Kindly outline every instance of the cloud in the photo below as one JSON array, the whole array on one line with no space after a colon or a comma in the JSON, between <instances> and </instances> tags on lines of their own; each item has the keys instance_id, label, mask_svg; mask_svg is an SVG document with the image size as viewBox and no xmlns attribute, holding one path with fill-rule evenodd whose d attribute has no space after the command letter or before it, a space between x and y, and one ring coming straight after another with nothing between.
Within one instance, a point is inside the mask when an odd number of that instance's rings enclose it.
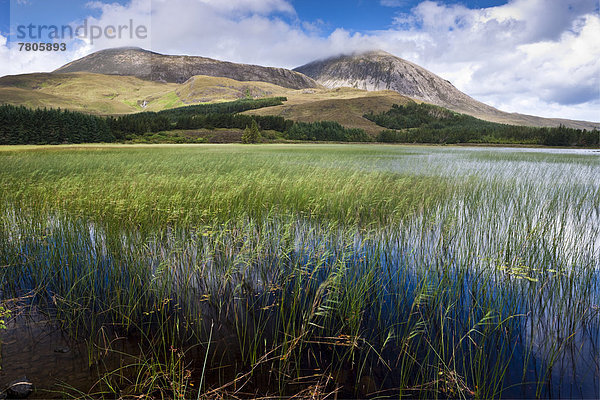
<instances>
[{"instance_id":1,"label":"cloud","mask_svg":"<svg viewBox=\"0 0 600 400\"><path fill-rule=\"evenodd\" d=\"M408 13L397 14L391 29L366 32L352 32L339 28L324 36L319 26L299 19L289 0L133 0L125 5L97 1L89 4L101 13L89 22L104 26L125 23L131 19L149 26L150 36L145 40L126 38L115 40L103 38L93 43L83 40L74 43L69 53L35 60L16 54L11 48L13 69L23 71L53 69L70 59L102 48L135 45L163 53L199 55L231 61L283 67L294 67L316 59L342 53L379 48L419 64L450 81L461 90L477 99L509 112L519 112L545 116L599 120L600 89L600 19L596 0L511 0L505 5L480 9L472 9L460 4L448 4L432 1L422 1ZM405 5L403 0L378 0L380 4L392 7ZM5 57L6 45L0 45L0 57Z\"/></svg>"},{"instance_id":2,"label":"cloud","mask_svg":"<svg viewBox=\"0 0 600 400\"><path fill-rule=\"evenodd\" d=\"M409 13L396 17L396 29L385 32L387 48L397 54L403 55L450 80L460 89L478 99L510 112L521 112L554 117L558 116L599 120L600 83L600 20L595 2L588 0L560 1L516 0L502 6L474 10L460 5L446 5L430 1L422 2Z\"/></svg>"},{"instance_id":3,"label":"cloud","mask_svg":"<svg viewBox=\"0 0 600 400\"><path fill-rule=\"evenodd\" d=\"M42 56L38 53L30 52L19 52L16 46L9 47L8 38L4 36L0 35L0 76L41 71L48 71L49 68L54 69L68 62L75 54L55 53L51 52Z\"/></svg>"},{"instance_id":4,"label":"cloud","mask_svg":"<svg viewBox=\"0 0 600 400\"><path fill-rule=\"evenodd\" d=\"M549 40L557 40L562 34L566 30L571 28L573 21L588 14L597 14L598 8L598 3L594 0L513 0L505 6L490 8L488 18L498 20L517 20L522 22L524 26L523 39L530 41Z\"/></svg>"},{"instance_id":5,"label":"cloud","mask_svg":"<svg viewBox=\"0 0 600 400\"><path fill-rule=\"evenodd\" d=\"M9 63L10 59L9 50L7 46L7 38L0 34L0 77L5 75L10 74Z\"/></svg>"}]
</instances>

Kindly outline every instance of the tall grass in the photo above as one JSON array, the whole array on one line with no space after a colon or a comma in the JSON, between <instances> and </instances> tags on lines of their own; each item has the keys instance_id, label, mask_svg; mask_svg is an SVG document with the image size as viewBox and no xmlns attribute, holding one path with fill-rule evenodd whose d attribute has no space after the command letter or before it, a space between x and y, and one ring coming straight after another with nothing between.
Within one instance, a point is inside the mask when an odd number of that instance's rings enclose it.
<instances>
[{"instance_id":1,"label":"tall grass","mask_svg":"<svg viewBox=\"0 0 600 400\"><path fill-rule=\"evenodd\" d=\"M0 254L2 294L6 298L26 295L75 340L89 342L89 365L98 369L98 384L89 389L92 395L145 395L175 397L325 396L333 392L343 397L546 397L572 395L591 398L598 395L597 349L600 344L599 280L600 252L600 161L591 153L335 145L331 146L240 146L44 148L0 152L1 177ZM137 347L126 351L113 345L116 337L128 337ZM115 354L124 360L119 368L108 367Z\"/></svg>"}]
</instances>

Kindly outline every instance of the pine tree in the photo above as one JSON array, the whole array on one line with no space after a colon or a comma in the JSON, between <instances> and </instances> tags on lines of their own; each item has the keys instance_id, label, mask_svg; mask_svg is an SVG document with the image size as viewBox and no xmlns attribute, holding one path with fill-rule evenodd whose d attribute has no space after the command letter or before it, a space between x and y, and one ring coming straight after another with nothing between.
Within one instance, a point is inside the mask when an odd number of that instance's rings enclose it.
<instances>
[{"instance_id":1,"label":"pine tree","mask_svg":"<svg viewBox=\"0 0 600 400\"><path fill-rule=\"evenodd\" d=\"M247 144L252 143L258 143L261 139L261 135L256 120L253 120L251 125L249 128L247 125L242 136L242 142Z\"/></svg>"}]
</instances>

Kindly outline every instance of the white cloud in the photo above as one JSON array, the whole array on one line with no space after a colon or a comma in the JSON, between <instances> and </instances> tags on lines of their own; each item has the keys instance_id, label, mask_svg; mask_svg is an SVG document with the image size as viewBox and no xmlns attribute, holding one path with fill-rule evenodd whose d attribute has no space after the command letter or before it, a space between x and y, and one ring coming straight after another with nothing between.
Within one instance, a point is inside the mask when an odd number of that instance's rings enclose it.
<instances>
[{"instance_id":1,"label":"white cloud","mask_svg":"<svg viewBox=\"0 0 600 400\"><path fill-rule=\"evenodd\" d=\"M390 48L402 54L404 46L416 62L451 80L456 86L474 97L504 110L552 117L581 118L600 121L600 41L600 20L594 0L553 1L531 0L516 0L502 6L479 10L474 10L458 5L448 6L429 1L421 3L408 16L402 15L397 20L399 28L389 34L396 37L396 45Z\"/></svg>"},{"instance_id":2,"label":"white cloud","mask_svg":"<svg viewBox=\"0 0 600 400\"><path fill-rule=\"evenodd\" d=\"M84 55L84 53L75 51L63 52L52 52L44 53L19 51L19 46L15 45L9 46L7 37L0 35L0 76L15 74L37 72L46 72L54 69L70 61L75 57Z\"/></svg>"},{"instance_id":3,"label":"white cloud","mask_svg":"<svg viewBox=\"0 0 600 400\"><path fill-rule=\"evenodd\" d=\"M36 60L18 55L18 63L13 56L13 70L25 71L55 69L67 58L108 47L135 45L163 53L199 55L238 62L287 67L294 67L313 60L344 52L380 48L421 65L454 83L459 88L475 98L507 111L554 117L600 120L600 27L597 0L513 0L505 5L483 9L471 9L459 4L448 5L432 1L423 1L407 14L397 15L392 29L360 33L337 29L327 36L321 36L318 26L299 20L289 0L133 0L126 5L97 2L89 4L101 11L100 17L89 21L102 26L115 25L132 20L146 24L152 32L147 40L124 38L120 40L98 39L94 44L83 40L68 53ZM404 0L376 0L388 6L399 6ZM6 47L0 43L0 57L5 57Z\"/></svg>"},{"instance_id":4,"label":"white cloud","mask_svg":"<svg viewBox=\"0 0 600 400\"><path fill-rule=\"evenodd\" d=\"M7 45L7 38L0 34L0 77L11 73L9 67L10 58L9 51Z\"/></svg>"}]
</instances>

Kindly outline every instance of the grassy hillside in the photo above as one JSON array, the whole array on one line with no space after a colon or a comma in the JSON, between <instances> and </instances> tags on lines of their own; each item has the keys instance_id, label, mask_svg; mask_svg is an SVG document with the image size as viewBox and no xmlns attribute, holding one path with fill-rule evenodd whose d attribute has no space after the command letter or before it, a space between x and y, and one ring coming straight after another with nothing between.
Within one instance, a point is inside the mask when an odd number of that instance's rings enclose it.
<instances>
[{"instance_id":1,"label":"grassy hillside","mask_svg":"<svg viewBox=\"0 0 600 400\"><path fill-rule=\"evenodd\" d=\"M288 101L279 106L245 112L254 115L264 115L279 116L299 122L335 121L347 127L363 129L367 132L374 135L381 131L381 127L362 116L366 113L378 113L387 111L395 104L406 104L412 100L393 91L370 92L349 88L338 88L340 89L326 90L296 91L287 95Z\"/></svg>"},{"instance_id":2,"label":"grassy hillside","mask_svg":"<svg viewBox=\"0 0 600 400\"><path fill-rule=\"evenodd\" d=\"M226 78L206 76L195 76L181 84L150 81L130 76L105 75L90 73L38 73L0 77L0 104L22 105L31 108L60 108L100 115L118 115L135 113L143 111L159 111L189 105L236 100L250 97L255 98L284 96L289 99L284 105L247 112L248 114L278 116L298 122L335 121L349 128L361 128L374 136L382 129L362 115L386 112L393 104L406 105L411 99L393 91L369 92L352 88L338 88L334 89L318 88L295 90L264 82L243 82ZM492 115L482 115L477 117L488 121L529 126L564 126L588 130L600 127L598 123L552 119L510 114L510 119L499 120Z\"/></svg>"},{"instance_id":3,"label":"grassy hillside","mask_svg":"<svg viewBox=\"0 0 600 400\"><path fill-rule=\"evenodd\" d=\"M109 76L105 75L84 73L58 74L39 73L14 76L8 76L0 78L0 103L7 103L32 107L43 107L64 108L96 114L122 114L143 111L142 105L145 100L148 104L146 110L161 110L167 105L172 107L184 105L180 98L173 98L173 94L179 85L146 81L133 77Z\"/></svg>"},{"instance_id":4,"label":"grassy hillside","mask_svg":"<svg viewBox=\"0 0 600 400\"><path fill-rule=\"evenodd\" d=\"M285 96L294 90L287 89L273 84L262 82L242 82L231 79L225 78L206 76L195 76L179 86L174 93L186 104L194 104L206 102L212 102L216 100L224 100L229 101L247 97L255 98Z\"/></svg>"},{"instance_id":5,"label":"grassy hillside","mask_svg":"<svg viewBox=\"0 0 600 400\"><path fill-rule=\"evenodd\" d=\"M249 96L254 98L286 95L290 90L271 84L260 82L241 82L230 79L201 76L194 77L182 84L154 82L127 76L112 76L89 73L73 73L59 74L38 73L0 77L0 103L26 106L32 108L44 107L61 108L97 114L112 115L134 113L142 111L159 111L187 105L210 102L235 100Z\"/></svg>"},{"instance_id":6,"label":"grassy hillside","mask_svg":"<svg viewBox=\"0 0 600 400\"><path fill-rule=\"evenodd\" d=\"M113 76L89 73L66 73L56 74L39 73L0 77L0 102L34 108L47 107L67 109L102 115L117 115L134 113L142 111L159 111L188 105L235 100L250 97L255 98L285 96L289 99L285 105L247 112L256 115L274 115L301 122L335 121L352 128L361 128L373 135L381 130L376 124L364 118L363 114L371 112L377 113L387 111L394 104L406 104L410 99L392 91L370 92L351 88L294 90L263 82L242 82L226 78L203 76L196 76L181 84L153 82L127 76Z\"/></svg>"}]
</instances>

